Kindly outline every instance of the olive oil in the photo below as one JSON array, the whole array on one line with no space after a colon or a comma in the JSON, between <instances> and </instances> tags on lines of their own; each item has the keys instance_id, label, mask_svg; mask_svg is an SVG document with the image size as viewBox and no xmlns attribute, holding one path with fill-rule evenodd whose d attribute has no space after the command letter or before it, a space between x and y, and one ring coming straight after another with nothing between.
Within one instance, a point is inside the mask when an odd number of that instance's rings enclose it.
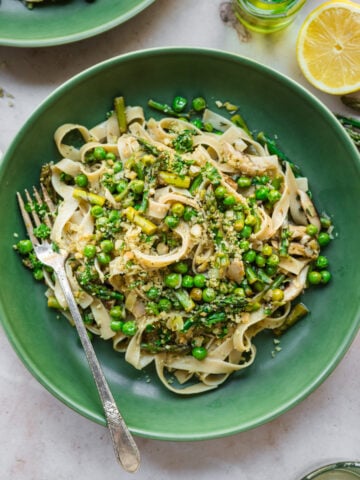
<instances>
[{"instance_id":1,"label":"olive oil","mask_svg":"<svg viewBox=\"0 0 360 480\"><path fill-rule=\"evenodd\" d=\"M297 13L305 3L306 0L233 0L234 11L239 21L251 30L263 33L271 33L282 29L289 25L294 19Z\"/></svg>"}]
</instances>

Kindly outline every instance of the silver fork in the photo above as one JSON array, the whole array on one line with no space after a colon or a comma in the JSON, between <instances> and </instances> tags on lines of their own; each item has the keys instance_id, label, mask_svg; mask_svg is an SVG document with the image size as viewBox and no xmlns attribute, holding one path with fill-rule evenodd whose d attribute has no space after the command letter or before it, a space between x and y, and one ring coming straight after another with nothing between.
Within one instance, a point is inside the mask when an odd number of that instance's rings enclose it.
<instances>
[{"instance_id":1,"label":"silver fork","mask_svg":"<svg viewBox=\"0 0 360 480\"><path fill-rule=\"evenodd\" d=\"M49 211L41 221L34 207L34 202L27 190L25 190L26 201L31 207L29 216L22 197L18 191L17 196L20 209L28 235L32 243L38 259L45 265L52 267L62 289L77 330L96 384L102 403L113 445L116 458L125 470L129 472L134 472L138 469L140 461L140 455L135 442L118 409L86 331L80 312L73 295L64 267L68 252L64 251L55 252L48 240L40 240L33 234L33 229L44 222L50 229L52 225L52 218L55 213L55 207L45 187L41 183L42 199L38 190L34 187L33 195L38 204L46 204Z\"/></svg>"}]
</instances>

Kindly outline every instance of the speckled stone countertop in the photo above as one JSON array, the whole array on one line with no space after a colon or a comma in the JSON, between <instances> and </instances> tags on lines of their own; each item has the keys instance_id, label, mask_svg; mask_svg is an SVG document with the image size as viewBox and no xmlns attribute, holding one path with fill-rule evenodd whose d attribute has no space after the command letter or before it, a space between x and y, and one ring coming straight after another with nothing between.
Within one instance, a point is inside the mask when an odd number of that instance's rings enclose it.
<instances>
[{"instance_id":1,"label":"speckled stone countertop","mask_svg":"<svg viewBox=\"0 0 360 480\"><path fill-rule=\"evenodd\" d=\"M248 39L242 30L236 31L226 10L226 3L215 0L157 0L154 4L126 23L108 32L91 39L59 47L28 49L0 47L0 84L5 94L0 99L0 150L5 151L16 133L39 103L61 83L80 71L100 61L129 51L158 46L193 46L215 48L243 55L273 67L302 84L334 111L345 111L339 99L314 90L303 77L296 63L295 54L296 35L307 12L322 2L317 0L308 1L292 26L280 33L269 36L253 34ZM187 478L201 480L229 479L248 480L262 479L295 480L315 467L339 460L360 460L360 384L359 380L360 340L358 336L338 367L316 391L294 408L271 422L255 429L226 438L194 443L163 442L141 438L136 439L142 455L142 465L134 477L140 480L167 480ZM49 394L29 373L13 351L2 329L0 330L0 480L89 480L131 478L115 462L109 437L105 428L87 420L71 410Z\"/></svg>"}]
</instances>

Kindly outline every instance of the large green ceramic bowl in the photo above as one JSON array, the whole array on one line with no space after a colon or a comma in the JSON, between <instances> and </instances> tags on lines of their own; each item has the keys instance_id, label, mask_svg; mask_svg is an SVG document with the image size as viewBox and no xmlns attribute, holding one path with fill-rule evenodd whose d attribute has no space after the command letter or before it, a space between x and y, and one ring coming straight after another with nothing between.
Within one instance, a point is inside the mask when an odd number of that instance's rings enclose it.
<instances>
[{"instance_id":1,"label":"large green ceramic bowl","mask_svg":"<svg viewBox=\"0 0 360 480\"><path fill-rule=\"evenodd\" d=\"M84 0L59 0L55 3L48 2L44 4L37 4L33 9L29 9L19 0L0 0L0 45L4 45L20 47L40 47L70 43L97 35L123 23L137 14L156 0L95 0L91 2Z\"/></svg>"},{"instance_id":2,"label":"large green ceramic bowl","mask_svg":"<svg viewBox=\"0 0 360 480\"><path fill-rule=\"evenodd\" d=\"M73 409L92 420L104 424L104 417L95 387L74 328L47 308L42 284L37 284L12 249L15 232L25 236L14 193L37 183L41 164L58 158L53 139L53 132L61 123L74 122L91 126L102 120L116 95L123 94L129 104L145 105L149 97L169 102L176 93L190 97L201 95L206 97L211 107L216 99L227 100L241 106L241 111L252 129L260 129L279 137L282 148L302 169L309 178L315 201L320 210L331 214L335 222L334 239L326 249L334 279L328 286L311 289L304 298L312 313L284 335L281 342L282 350L273 358L274 345L271 334L263 333L254 340L259 351L254 364L240 374L235 374L217 390L188 398L177 396L164 388L151 367L141 372L126 364L122 355L113 351L110 343L95 340L95 348L115 397L132 432L145 437L175 440L198 440L224 436L259 426L293 407L324 381L346 352L359 327L359 297L360 269L353 256L358 249L360 198L359 194L360 174L358 153L334 117L318 100L297 84L278 73L250 60L222 52L197 49L170 48L136 52L106 61L78 75L56 90L35 112L23 127L6 154L0 173L0 202L2 214L0 253L0 315L6 331L20 358L37 379L53 394Z\"/></svg>"}]
</instances>

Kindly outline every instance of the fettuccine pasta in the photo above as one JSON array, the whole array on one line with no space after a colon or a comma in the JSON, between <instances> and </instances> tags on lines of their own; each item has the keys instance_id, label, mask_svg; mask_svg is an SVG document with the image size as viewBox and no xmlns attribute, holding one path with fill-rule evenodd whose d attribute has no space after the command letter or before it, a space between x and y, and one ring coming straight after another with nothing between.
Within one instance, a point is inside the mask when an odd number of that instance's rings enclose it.
<instances>
[{"instance_id":1,"label":"fettuccine pasta","mask_svg":"<svg viewBox=\"0 0 360 480\"><path fill-rule=\"evenodd\" d=\"M290 162L283 162L242 128L207 108L203 113L204 130L185 119L169 117L145 119L142 107L126 107L121 121L113 111L104 122L92 128L77 124L62 124L55 133L55 142L62 160L43 166L41 178L58 207L50 237L56 247L70 252L66 264L68 277L89 332L112 342L114 349L124 353L126 361L139 370L154 362L158 377L168 389L180 394L195 394L216 388L233 373L247 368L255 360L254 336L265 329L280 329L291 315L293 302L306 288L320 254L318 236L323 226L310 196L307 178L295 176ZM58 307L71 321L59 284L46 273L48 305ZM82 137L80 145L70 139L76 135Z\"/></svg>"}]
</instances>

